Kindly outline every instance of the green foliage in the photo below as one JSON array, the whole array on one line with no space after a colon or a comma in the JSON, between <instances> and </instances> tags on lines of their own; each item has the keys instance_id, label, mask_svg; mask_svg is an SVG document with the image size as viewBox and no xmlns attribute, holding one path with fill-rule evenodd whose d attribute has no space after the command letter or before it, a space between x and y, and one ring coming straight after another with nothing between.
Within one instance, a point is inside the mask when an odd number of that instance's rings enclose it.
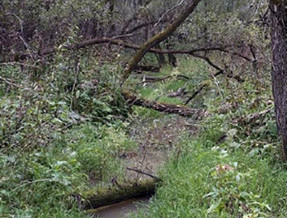
<instances>
[{"instance_id":1,"label":"green foliage","mask_svg":"<svg viewBox=\"0 0 287 218\"><path fill-rule=\"evenodd\" d=\"M121 175L121 163L118 157L126 151L134 147L136 143L127 138L127 137L120 127L112 126L114 127L101 126L103 127L96 127L89 125L85 125L82 127L76 128L70 133L70 137L68 137L72 144L68 146L75 151L77 160L82 166L82 172L83 172L92 177L93 182L108 180L112 176L116 177Z\"/></svg>"},{"instance_id":2,"label":"green foliage","mask_svg":"<svg viewBox=\"0 0 287 218\"><path fill-rule=\"evenodd\" d=\"M284 199L286 176L285 168L279 160L278 149L278 136L276 132L275 118L273 109L272 98L269 81L261 81L251 80L241 83L225 78L213 78L213 81L209 79L208 96L204 96L203 102L209 115L198 124L199 130L197 138L186 138L180 144L173 157L162 171L161 177L164 181L158 189L156 195L152 200L148 209L141 210L135 217L272 217L286 217L286 209Z\"/></svg>"},{"instance_id":3,"label":"green foliage","mask_svg":"<svg viewBox=\"0 0 287 218\"><path fill-rule=\"evenodd\" d=\"M255 84L250 82L246 82L240 85L228 84L228 87L223 83L216 84L221 86L221 97L207 99L206 104L211 115L203 123L202 131L207 133L212 140L212 146L216 145L222 136L224 139L220 145L229 149L242 149L248 152L265 155L275 154L277 151L278 135L277 136L275 117L273 108L271 91L267 84ZM215 137L211 137L212 134Z\"/></svg>"},{"instance_id":4,"label":"green foliage","mask_svg":"<svg viewBox=\"0 0 287 218\"><path fill-rule=\"evenodd\" d=\"M2 147L20 147L25 148L38 146L41 147L45 146L57 135L53 135L52 130L59 130L63 129L68 115L67 104L63 101L42 90L38 90L41 88L36 84L34 84L25 90L22 89L18 96L13 94L8 98L4 97L0 99L1 116L0 133L0 139L2 142Z\"/></svg>"},{"instance_id":5,"label":"green foliage","mask_svg":"<svg viewBox=\"0 0 287 218\"><path fill-rule=\"evenodd\" d=\"M142 122L142 132L161 125L157 124L164 114L150 109L129 107L121 95L120 74L131 56L120 45L117 49L112 45L91 47L69 52L66 46L72 46L84 40L102 36L127 35L122 39L127 42L140 44L147 38L164 28L185 5L184 1L174 7L179 1L111 1L69 0L55 1L23 0L2 0L0 4L0 51L0 166L0 217L83 217L87 215L81 210L81 194L93 187L107 186L112 178L124 179L120 156L137 145L127 133L130 121ZM156 76L173 76L162 82L143 86L136 77L128 79L127 87L146 99L181 105L201 84L208 84L190 103L189 107L206 109L207 117L197 123L198 137L192 140L188 137L175 147L173 156L161 174L163 181L147 213L141 212L139 217L286 217L286 173L283 167L273 163L279 159L276 127L274 115L268 74L265 55L269 53L269 43L263 15L267 9L267 2L231 1L211 1L203 0L194 15L187 20L170 39L161 44L161 48L180 49L204 47L232 46L231 50L253 59L253 66L228 53L200 52L195 54L205 56L225 70L244 77L245 82L241 83L226 77L214 77L215 69L199 59L181 58L178 67L164 66ZM189 94L176 98L167 97L169 93L178 91L182 87ZM157 56L149 53L141 63L157 64ZM153 24L133 32L125 32L145 22ZM9 62L19 59L22 53L30 57L20 63ZM40 57L47 50L56 49L56 53L50 56ZM178 80L179 73L191 79ZM162 120L168 122L171 115ZM188 126L190 120L184 120Z\"/></svg>"},{"instance_id":6,"label":"green foliage","mask_svg":"<svg viewBox=\"0 0 287 218\"><path fill-rule=\"evenodd\" d=\"M58 217L82 217L86 215L81 210L81 193L95 186L105 185L109 183L112 177L123 178L121 161L119 156L127 150L132 148L137 144L130 140L126 134L127 124L126 119L128 108L119 91L119 87L115 81L117 80L116 73L111 73L114 65L108 65L97 66L95 71L87 59L79 64L86 66L82 72L70 64L75 62L76 56L64 56L60 53L55 59L54 65L50 66L38 72L28 70L23 72L15 67L6 66L1 68L1 75L4 79L0 84L0 138L1 144L0 163L1 167L0 178L0 214L6 216L45 217L49 216Z\"/></svg>"},{"instance_id":7,"label":"green foliage","mask_svg":"<svg viewBox=\"0 0 287 218\"><path fill-rule=\"evenodd\" d=\"M0 160L2 168L0 175L1 181L0 186L2 191L0 192L1 210L1 214L38 215L50 213L54 215L59 214L64 215L70 206L73 212L80 217L81 212L78 211L79 203L75 198L84 191L89 189L91 184L95 184L100 185L103 181L108 181L112 176L120 178L122 174L119 156L125 151L132 148L135 144L127 138L122 129L123 125L111 127L96 127L88 124L71 129L52 142L46 147L35 149L31 152L27 152L22 150L13 149L13 153L6 150L6 154L1 153Z\"/></svg>"},{"instance_id":8,"label":"green foliage","mask_svg":"<svg viewBox=\"0 0 287 218\"><path fill-rule=\"evenodd\" d=\"M29 216L37 214L45 213L47 214L49 208L55 208L49 212L52 214L67 210L65 202L69 204L74 208L73 211L77 211L76 205L71 197L74 192L76 187L80 184L83 178L83 174L78 170L80 166L78 162L73 158L73 154L69 153L62 153L60 158L60 154L54 156L52 152L48 152L43 149L34 151L31 153L22 152L14 150L14 154L2 154L1 157L2 169L0 174L1 180L1 201L2 209L1 214L5 214L10 215L15 214Z\"/></svg>"},{"instance_id":9,"label":"green foliage","mask_svg":"<svg viewBox=\"0 0 287 218\"><path fill-rule=\"evenodd\" d=\"M271 158L263 158L256 156L247 155L241 149L233 153L223 149L211 149L205 142L208 137L204 135L190 143L189 140L183 142L183 150L180 157L177 156L169 162L162 174L163 182L162 186L159 188L155 197L152 201L149 208L141 217L236 217L240 216L247 217L263 217L278 216L282 217L286 215L286 206L282 205L283 198L279 196L286 191L286 173L282 167L277 164L273 164Z\"/></svg>"}]
</instances>

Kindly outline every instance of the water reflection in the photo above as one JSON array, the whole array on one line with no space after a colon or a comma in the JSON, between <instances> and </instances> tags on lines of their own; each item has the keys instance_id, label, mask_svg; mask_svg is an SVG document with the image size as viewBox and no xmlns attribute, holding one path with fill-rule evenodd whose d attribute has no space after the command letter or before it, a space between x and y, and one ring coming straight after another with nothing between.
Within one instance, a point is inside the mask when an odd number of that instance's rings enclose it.
<instances>
[{"instance_id":1,"label":"water reflection","mask_svg":"<svg viewBox=\"0 0 287 218\"><path fill-rule=\"evenodd\" d=\"M104 207L99 209L93 217L96 218L96 217L103 218L124 218L128 217L129 213L137 211L138 209L143 207L147 205L149 201L149 198L138 198L140 199L129 200L115 204L110 206Z\"/></svg>"}]
</instances>

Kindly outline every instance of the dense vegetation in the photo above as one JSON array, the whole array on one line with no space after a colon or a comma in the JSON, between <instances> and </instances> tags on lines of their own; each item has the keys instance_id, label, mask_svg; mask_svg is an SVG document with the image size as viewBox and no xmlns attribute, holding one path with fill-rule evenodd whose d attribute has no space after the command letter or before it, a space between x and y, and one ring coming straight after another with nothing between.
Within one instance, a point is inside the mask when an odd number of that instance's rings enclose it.
<instances>
[{"instance_id":1,"label":"dense vegetation","mask_svg":"<svg viewBox=\"0 0 287 218\"><path fill-rule=\"evenodd\" d=\"M36 0L15 1L2 0L0 6L0 217L81 217L90 216L84 209L88 197L100 190L110 189L132 181L136 183L141 181L138 176L130 178L126 168L133 164L129 156L136 155L143 161L148 152L167 155L155 176L160 178L157 190L148 207L130 216L139 217L287 217L286 191L287 173L282 158L281 144L277 130L270 75L271 69L271 46L268 1L190 1L126 0L122 1L104 0L95 1L85 0L42 1ZM181 23L163 40L150 43L154 36L170 27L193 2L199 3ZM137 165L143 172L154 166ZM140 51L142 56L137 62L132 62ZM146 49L141 45L151 45Z\"/></svg>"}]
</instances>

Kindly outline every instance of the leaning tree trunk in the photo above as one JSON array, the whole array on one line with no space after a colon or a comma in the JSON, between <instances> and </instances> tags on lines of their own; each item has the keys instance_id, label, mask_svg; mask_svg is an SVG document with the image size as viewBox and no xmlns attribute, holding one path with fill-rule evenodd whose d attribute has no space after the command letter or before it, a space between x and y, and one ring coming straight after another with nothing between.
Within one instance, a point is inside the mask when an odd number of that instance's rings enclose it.
<instances>
[{"instance_id":1,"label":"leaning tree trunk","mask_svg":"<svg viewBox=\"0 0 287 218\"><path fill-rule=\"evenodd\" d=\"M270 0L270 6L272 27L272 31L271 35L272 41L272 50L273 54L272 61L272 85L275 104L275 108L277 125L278 131L282 139L283 143L283 160L287 162L287 25L287 17L286 0Z\"/></svg>"},{"instance_id":2,"label":"leaning tree trunk","mask_svg":"<svg viewBox=\"0 0 287 218\"><path fill-rule=\"evenodd\" d=\"M133 57L130 61L128 65L123 74L122 78L123 82L128 78L137 65L148 51L153 47L166 39L174 33L177 29L186 19L195 9L201 0L190 0L185 9L183 9L179 16L166 28L162 31L154 36L142 45L141 47Z\"/></svg>"}]
</instances>

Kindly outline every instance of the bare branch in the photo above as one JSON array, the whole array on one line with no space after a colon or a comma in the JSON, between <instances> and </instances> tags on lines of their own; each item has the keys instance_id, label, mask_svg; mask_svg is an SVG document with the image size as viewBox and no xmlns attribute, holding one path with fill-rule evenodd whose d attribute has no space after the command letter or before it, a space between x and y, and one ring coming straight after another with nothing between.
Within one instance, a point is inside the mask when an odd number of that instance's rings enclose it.
<instances>
[{"instance_id":1,"label":"bare branch","mask_svg":"<svg viewBox=\"0 0 287 218\"><path fill-rule=\"evenodd\" d=\"M141 170L127 167L126 169L130 171L133 171L138 173L141 174L148 176L156 180L157 181L161 181L163 180L158 177L151 174L145 172Z\"/></svg>"},{"instance_id":2,"label":"bare branch","mask_svg":"<svg viewBox=\"0 0 287 218\"><path fill-rule=\"evenodd\" d=\"M203 112L201 110L197 109L192 109L188 107L181 105L179 105L164 103L150 100L139 98L136 96L131 94L131 93L123 91L122 94L125 99L130 105L134 105L143 107L148 108L162 112L172 114L177 114L181 116L187 117L195 115L199 115Z\"/></svg>"},{"instance_id":3,"label":"bare branch","mask_svg":"<svg viewBox=\"0 0 287 218\"><path fill-rule=\"evenodd\" d=\"M189 4L172 23L166 29L152 37L151 39L144 43L133 57L130 62L123 74L122 78L122 82L124 82L130 75L134 69L135 67L141 60L144 56L151 48L168 38L171 34L177 30L177 29L193 11L194 11L198 4L201 0L190 0Z\"/></svg>"},{"instance_id":4,"label":"bare branch","mask_svg":"<svg viewBox=\"0 0 287 218\"><path fill-rule=\"evenodd\" d=\"M158 21L154 26L152 30L152 32L153 32L155 28L160 24L158 23L161 23L165 16L171 11L175 9L183 4L184 0L182 0L177 4L173 6L173 7L169 9L162 15Z\"/></svg>"}]
</instances>

